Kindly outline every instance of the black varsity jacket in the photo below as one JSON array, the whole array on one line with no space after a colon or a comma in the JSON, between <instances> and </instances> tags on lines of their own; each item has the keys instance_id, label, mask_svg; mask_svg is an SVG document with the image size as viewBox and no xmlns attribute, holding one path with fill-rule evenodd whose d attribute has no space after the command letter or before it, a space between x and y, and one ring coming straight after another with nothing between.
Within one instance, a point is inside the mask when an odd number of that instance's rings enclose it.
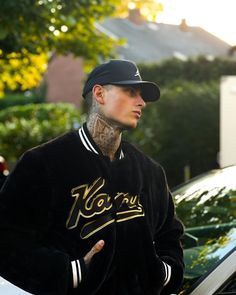
<instances>
[{"instance_id":1,"label":"black varsity jacket","mask_svg":"<svg viewBox=\"0 0 236 295\"><path fill-rule=\"evenodd\" d=\"M77 131L70 132L40 146L27 151L20 159L5 183L0 194L0 275L29 292L40 295L93 295L146 295L171 294L179 288L183 275L183 254L179 239L184 231L181 222L176 218L172 198L168 188L164 172L161 166L147 157L127 142L122 142L117 154L117 160L111 161L103 155L92 139L85 125ZM104 248L94 256L89 266L85 267L83 257L100 238L106 242Z\"/></svg>"}]
</instances>

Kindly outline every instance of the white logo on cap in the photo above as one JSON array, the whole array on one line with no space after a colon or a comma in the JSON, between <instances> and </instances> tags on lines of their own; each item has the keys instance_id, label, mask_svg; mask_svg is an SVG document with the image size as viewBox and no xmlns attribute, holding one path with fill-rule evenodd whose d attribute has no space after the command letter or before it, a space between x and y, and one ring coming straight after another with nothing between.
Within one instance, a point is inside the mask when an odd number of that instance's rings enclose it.
<instances>
[{"instance_id":1,"label":"white logo on cap","mask_svg":"<svg viewBox=\"0 0 236 295\"><path fill-rule=\"evenodd\" d=\"M140 75L138 68L134 76L140 76Z\"/></svg>"}]
</instances>

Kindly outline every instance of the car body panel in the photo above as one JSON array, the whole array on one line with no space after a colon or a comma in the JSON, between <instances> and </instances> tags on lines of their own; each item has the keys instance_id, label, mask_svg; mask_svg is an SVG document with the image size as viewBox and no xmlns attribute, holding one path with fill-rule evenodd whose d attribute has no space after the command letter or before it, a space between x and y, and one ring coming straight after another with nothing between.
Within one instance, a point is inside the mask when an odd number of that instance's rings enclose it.
<instances>
[{"instance_id":1,"label":"car body panel","mask_svg":"<svg viewBox=\"0 0 236 295\"><path fill-rule=\"evenodd\" d=\"M212 295L229 279L232 275L236 273L236 246L231 253L213 270L198 284L190 294L191 295Z\"/></svg>"},{"instance_id":2,"label":"car body panel","mask_svg":"<svg viewBox=\"0 0 236 295\"><path fill-rule=\"evenodd\" d=\"M186 266L184 282L181 290L179 294L201 295L214 294L236 270L235 248L236 244L236 165L220 169L216 169L203 174L196 177L184 184L180 185L173 190L173 196L175 201L177 214L186 227L183 239L184 254L184 258ZM231 258L226 258L232 250Z\"/></svg>"},{"instance_id":3,"label":"car body panel","mask_svg":"<svg viewBox=\"0 0 236 295\"><path fill-rule=\"evenodd\" d=\"M12 284L6 280L4 278L0 277L0 294L3 295L32 295L32 294L25 291Z\"/></svg>"}]
</instances>

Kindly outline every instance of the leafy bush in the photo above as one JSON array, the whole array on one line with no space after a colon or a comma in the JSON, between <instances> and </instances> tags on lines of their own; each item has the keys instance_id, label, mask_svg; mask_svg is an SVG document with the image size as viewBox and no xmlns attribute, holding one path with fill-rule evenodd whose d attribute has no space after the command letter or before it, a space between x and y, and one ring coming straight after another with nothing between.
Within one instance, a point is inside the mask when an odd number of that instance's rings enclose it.
<instances>
[{"instance_id":1,"label":"leafy bush","mask_svg":"<svg viewBox=\"0 0 236 295\"><path fill-rule=\"evenodd\" d=\"M25 93L10 93L1 98L0 99L0 110L2 110L8 107L18 105L25 105L31 103L42 103L43 101L43 99L39 96L31 92L27 92Z\"/></svg>"},{"instance_id":2,"label":"leafy bush","mask_svg":"<svg viewBox=\"0 0 236 295\"><path fill-rule=\"evenodd\" d=\"M142 76L145 80L149 80L157 82L161 87L166 86L176 80L176 78L189 81L203 83L214 81L220 82L221 76L226 75L236 75L236 60L231 59L227 58L217 58L210 60L202 56L195 58L190 58L185 61L180 60L176 58L169 59L159 63L155 64L140 64L139 68Z\"/></svg>"},{"instance_id":3,"label":"leafy bush","mask_svg":"<svg viewBox=\"0 0 236 295\"><path fill-rule=\"evenodd\" d=\"M15 161L22 153L28 149L38 145L55 137L69 130L73 129L73 127L78 125L80 121L80 113L72 104L60 103L58 104L31 104L23 106L18 106L10 107L0 111L0 153L9 161Z\"/></svg>"},{"instance_id":4,"label":"leafy bush","mask_svg":"<svg viewBox=\"0 0 236 295\"><path fill-rule=\"evenodd\" d=\"M139 148L162 164L165 168L167 173L169 182L172 187L184 181L184 166L189 165L191 169L191 177L217 166L217 155L219 148L219 88L218 83L193 83L179 80L174 82L167 88L163 88L161 99L156 103L149 104L143 112L144 113L138 128L126 135L130 141L134 142Z\"/></svg>"}]
</instances>

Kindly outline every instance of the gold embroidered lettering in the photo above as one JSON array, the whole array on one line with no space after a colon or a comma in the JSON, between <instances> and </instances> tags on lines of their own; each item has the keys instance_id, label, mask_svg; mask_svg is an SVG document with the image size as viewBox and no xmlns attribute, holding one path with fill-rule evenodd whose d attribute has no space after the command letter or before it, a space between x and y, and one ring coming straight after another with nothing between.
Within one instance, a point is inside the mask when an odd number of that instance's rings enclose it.
<instances>
[{"instance_id":1,"label":"gold embroidered lettering","mask_svg":"<svg viewBox=\"0 0 236 295\"><path fill-rule=\"evenodd\" d=\"M71 193L75 200L69 214L66 224L67 228L71 229L75 228L78 224L81 215L86 218L90 218L97 214L100 214L109 209L113 206L110 201L110 197L106 194L102 194L94 195L105 185L105 180L99 177L90 187L86 184L72 189ZM102 207L97 205L102 203L99 202L103 202L104 204Z\"/></svg>"},{"instance_id":2,"label":"gold embroidered lettering","mask_svg":"<svg viewBox=\"0 0 236 295\"><path fill-rule=\"evenodd\" d=\"M118 192L115 196L113 200L109 195L101 191L105 184L105 179L99 178L93 182L91 186L84 184L80 186L76 187L71 190L71 195L75 199L71 209L66 223L66 228L71 229L77 227L81 216L86 219L91 219L86 223L84 224L81 230L80 235L82 239L85 239L112 223L117 222L122 222L131 219L144 216L144 211L142 206L138 195L131 195L128 193ZM108 212L104 215L103 213L110 210L113 207L115 210Z\"/></svg>"}]
</instances>

